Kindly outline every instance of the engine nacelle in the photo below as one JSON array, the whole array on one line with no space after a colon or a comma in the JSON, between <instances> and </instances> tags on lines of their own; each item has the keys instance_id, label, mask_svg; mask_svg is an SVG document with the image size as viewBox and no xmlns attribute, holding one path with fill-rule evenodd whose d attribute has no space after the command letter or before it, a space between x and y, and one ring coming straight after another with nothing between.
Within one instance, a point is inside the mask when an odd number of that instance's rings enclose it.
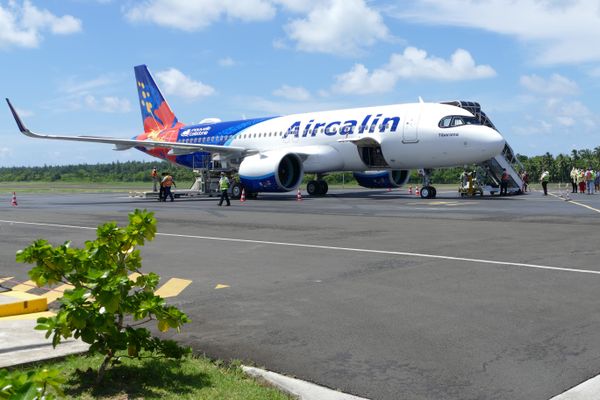
<instances>
[{"instance_id":1,"label":"engine nacelle","mask_svg":"<svg viewBox=\"0 0 600 400\"><path fill-rule=\"evenodd\" d=\"M381 171L376 171L354 172L354 177L360 186L367 188L382 188L399 187L405 184L408 180L410 176L410 170L379 170Z\"/></svg>"},{"instance_id":2,"label":"engine nacelle","mask_svg":"<svg viewBox=\"0 0 600 400\"><path fill-rule=\"evenodd\" d=\"M304 174L302 162L300 158L297 154L280 151L271 151L246 157L241 163L239 167L239 174L240 180L244 187L249 192L284 192L291 191L297 188L302 181Z\"/></svg>"}]
</instances>

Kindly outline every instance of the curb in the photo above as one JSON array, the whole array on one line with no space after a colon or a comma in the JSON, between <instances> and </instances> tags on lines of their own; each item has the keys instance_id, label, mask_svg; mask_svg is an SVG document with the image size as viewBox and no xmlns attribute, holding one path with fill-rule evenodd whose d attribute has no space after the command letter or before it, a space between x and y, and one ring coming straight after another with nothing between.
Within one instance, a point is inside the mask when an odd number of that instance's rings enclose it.
<instances>
[{"instance_id":1,"label":"curb","mask_svg":"<svg viewBox=\"0 0 600 400\"><path fill-rule=\"evenodd\" d=\"M242 365L242 370L248 375L254 378L259 378L264 380L284 392L297 397L301 400L369 400L364 398L344 393L301 380L293 378L258 368L246 366Z\"/></svg>"},{"instance_id":2,"label":"curb","mask_svg":"<svg viewBox=\"0 0 600 400\"><path fill-rule=\"evenodd\" d=\"M47 300L46 298L19 291L10 291L6 292L0 293L0 318L3 317L46 311L48 310Z\"/></svg>"}]
</instances>

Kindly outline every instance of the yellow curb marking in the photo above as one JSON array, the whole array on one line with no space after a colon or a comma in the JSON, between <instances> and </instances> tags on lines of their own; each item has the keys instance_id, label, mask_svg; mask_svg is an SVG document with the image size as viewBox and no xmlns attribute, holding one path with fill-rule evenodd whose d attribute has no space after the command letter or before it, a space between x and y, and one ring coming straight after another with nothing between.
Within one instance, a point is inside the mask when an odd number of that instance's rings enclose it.
<instances>
[{"instance_id":1,"label":"yellow curb marking","mask_svg":"<svg viewBox=\"0 0 600 400\"><path fill-rule=\"evenodd\" d=\"M75 288L73 286L69 284L64 284L52 289L41 297L46 297L48 304L49 304L57 300L58 298L63 296L64 292L64 291Z\"/></svg>"},{"instance_id":2,"label":"yellow curb marking","mask_svg":"<svg viewBox=\"0 0 600 400\"><path fill-rule=\"evenodd\" d=\"M46 297L36 296L25 292L17 291L3 292L1 295L4 298L15 299L11 302L0 304L0 317L4 317L14 315L32 313L44 311L48 310Z\"/></svg>"},{"instance_id":3,"label":"yellow curb marking","mask_svg":"<svg viewBox=\"0 0 600 400\"><path fill-rule=\"evenodd\" d=\"M17 291L26 292L32 289L37 287L37 286L34 281L30 280L26 281L13 287L12 288L13 291Z\"/></svg>"},{"instance_id":4,"label":"yellow curb marking","mask_svg":"<svg viewBox=\"0 0 600 400\"><path fill-rule=\"evenodd\" d=\"M178 295L188 286L193 282L190 280L175 278L171 278L162 286L155 291L155 294L159 296L164 298L173 297Z\"/></svg>"},{"instance_id":5,"label":"yellow curb marking","mask_svg":"<svg viewBox=\"0 0 600 400\"><path fill-rule=\"evenodd\" d=\"M136 272L133 273L128 276L129 280L130 280L134 282L135 282L138 277L142 275L141 274Z\"/></svg>"},{"instance_id":6,"label":"yellow curb marking","mask_svg":"<svg viewBox=\"0 0 600 400\"><path fill-rule=\"evenodd\" d=\"M17 320L29 320L36 319L42 317L51 317L55 315L57 315L56 314L50 311L46 311L42 312L32 313L26 314L9 316L0 318L0 322L4 321Z\"/></svg>"},{"instance_id":7,"label":"yellow curb marking","mask_svg":"<svg viewBox=\"0 0 600 400\"><path fill-rule=\"evenodd\" d=\"M222 284L217 284L214 289L219 289L228 288L231 286Z\"/></svg>"}]
</instances>

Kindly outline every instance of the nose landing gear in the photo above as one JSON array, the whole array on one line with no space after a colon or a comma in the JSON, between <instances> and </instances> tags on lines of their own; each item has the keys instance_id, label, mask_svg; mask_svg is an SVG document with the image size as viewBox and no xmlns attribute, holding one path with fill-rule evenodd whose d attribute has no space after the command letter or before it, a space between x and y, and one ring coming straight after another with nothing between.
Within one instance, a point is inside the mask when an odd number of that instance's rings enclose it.
<instances>
[{"instance_id":1,"label":"nose landing gear","mask_svg":"<svg viewBox=\"0 0 600 400\"><path fill-rule=\"evenodd\" d=\"M436 188L430 185L430 175L432 171L431 169L423 169L418 172L422 176L423 182L423 186L420 192L420 197L424 199L431 199L436 197L437 193Z\"/></svg>"}]
</instances>

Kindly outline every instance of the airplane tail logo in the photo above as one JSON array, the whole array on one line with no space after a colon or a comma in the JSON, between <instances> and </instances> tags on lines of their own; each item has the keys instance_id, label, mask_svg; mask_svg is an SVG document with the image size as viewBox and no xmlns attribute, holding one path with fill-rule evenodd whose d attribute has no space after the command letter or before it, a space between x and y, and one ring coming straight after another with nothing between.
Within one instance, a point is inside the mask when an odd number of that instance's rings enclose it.
<instances>
[{"instance_id":1,"label":"airplane tail logo","mask_svg":"<svg viewBox=\"0 0 600 400\"><path fill-rule=\"evenodd\" d=\"M134 66L137 87L144 129L145 133L156 131L161 131L165 129L172 128L181 125L160 91L146 65Z\"/></svg>"}]
</instances>

